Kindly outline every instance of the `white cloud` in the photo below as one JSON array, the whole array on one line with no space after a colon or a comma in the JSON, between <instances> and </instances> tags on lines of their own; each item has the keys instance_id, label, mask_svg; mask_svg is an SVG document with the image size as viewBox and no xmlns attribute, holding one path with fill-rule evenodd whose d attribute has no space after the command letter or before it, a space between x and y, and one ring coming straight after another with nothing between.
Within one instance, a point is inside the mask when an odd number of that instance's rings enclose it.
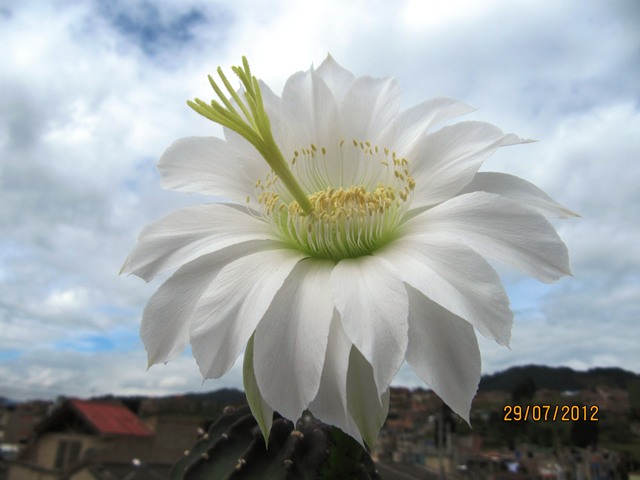
<instances>
[{"instance_id":1,"label":"white cloud","mask_svg":"<svg viewBox=\"0 0 640 480\"><path fill-rule=\"evenodd\" d=\"M575 5L567 2L494 0L477 7L478 2L386 2L382 1L326 2L177 1L108 2L24 2L0 9L0 62L0 223L0 394L19 392L155 393L201 388L200 376L190 355L145 372L145 353L136 335L143 306L159 283L148 285L138 279L116 276L141 227L171 210L204 199L160 190L154 163L176 137L221 133L219 128L187 109L185 99L211 96L205 76L221 64L226 69L247 54L256 73L279 92L289 74L321 62L328 52L357 74L395 75L405 94L405 107L436 95L451 95L481 108L472 118L491 121L510 131L538 139L539 143L505 149L488 161L485 170L509 171L534 182L584 217L557 224L570 249L574 276L553 287L538 286L511 273L506 275L517 316L511 351L482 342L485 372L523 363L581 366L614 365L640 371L635 344L639 278L638 165L640 118L638 92L640 32L632 20L639 10L634 0ZM238 364L219 384L241 386ZM415 382L403 368L397 381Z\"/></svg>"},{"instance_id":2,"label":"white cloud","mask_svg":"<svg viewBox=\"0 0 640 480\"><path fill-rule=\"evenodd\" d=\"M144 353L139 350L125 354L118 352L89 352L63 351L53 352L43 349L30 352L25 356L0 363L0 376L3 380L0 386L0 395L22 400L33 398L43 398L52 399L59 395L63 395L83 398L114 393L122 395L163 395L188 392L201 392L224 388L242 388L241 368L242 362L238 362L221 380L209 380L203 383L194 360L190 355L184 355L166 365L157 365L146 371L146 359Z\"/></svg>"}]
</instances>

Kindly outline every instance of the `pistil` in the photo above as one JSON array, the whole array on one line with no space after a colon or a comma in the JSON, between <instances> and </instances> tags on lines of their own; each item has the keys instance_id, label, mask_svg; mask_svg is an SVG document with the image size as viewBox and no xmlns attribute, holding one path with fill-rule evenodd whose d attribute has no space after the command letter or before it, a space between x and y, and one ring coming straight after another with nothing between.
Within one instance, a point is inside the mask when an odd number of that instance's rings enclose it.
<instances>
[{"instance_id":1,"label":"pistil","mask_svg":"<svg viewBox=\"0 0 640 480\"><path fill-rule=\"evenodd\" d=\"M305 213L311 213L312 206L302 188L292 173L273 136L269 119L265 109L257 78L251 74L247 58L243 57L243 67L236 66L231 69L238 76L244 87L244 100L236 93L220 67L217 70L223 84L242 113L241 115L210 75L209 82L223 104L213 99L209 104L197 98L193 101L188 101L187 104L198 113L215 122L227 127L241 135L257 149L292 196L298 203Z\"/></svg>"}]
</instances>

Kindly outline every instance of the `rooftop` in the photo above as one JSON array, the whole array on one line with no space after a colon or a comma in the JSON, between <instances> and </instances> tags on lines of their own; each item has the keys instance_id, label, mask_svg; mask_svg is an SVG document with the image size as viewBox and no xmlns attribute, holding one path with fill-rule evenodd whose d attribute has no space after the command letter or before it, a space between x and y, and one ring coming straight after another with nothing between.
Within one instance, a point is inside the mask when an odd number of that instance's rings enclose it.
<instances>
[{"instance_id":1,"label":"rooftop","mask_svg":"<svg viewBox=\"0 0 640 480\"><path fill-rule=\"evenodd\" d=\"M91 430L101 435L119 435L145 437L150 437L155 434L130 410L120 403L72 399L66 401L46 418L35 429L39 432L47 431L59 425L67 423L70 418L76 417Z\"/></svg>"}]
</instances>

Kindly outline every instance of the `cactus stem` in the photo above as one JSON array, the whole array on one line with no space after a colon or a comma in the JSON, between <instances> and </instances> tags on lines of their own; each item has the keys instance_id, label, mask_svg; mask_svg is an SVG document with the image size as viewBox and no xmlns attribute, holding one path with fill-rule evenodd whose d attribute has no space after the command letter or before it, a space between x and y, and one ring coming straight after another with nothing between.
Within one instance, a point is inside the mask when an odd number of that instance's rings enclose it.
<instances>
[{"instance_id":1,"label":"cactus stem","mask_svg":"<svg viewBox=\"0 0 640 480\"><path fill-rule=\"evenodd\" d=\"M225 409L224 414L209 428L208 435L201 437L191 449L185 452L185 456L177 462L171 473L170 480L196 480L214 478L223 478L227 480L238 480L246 478L270 480L318 479L329 480L341 479L380 480L370 456L356 441L338 429L321 423L308 413L296 425L276 414L272 423L271 436L268 450L258 430L259 426L248 406Z\"/></svg>"}]
</instances>

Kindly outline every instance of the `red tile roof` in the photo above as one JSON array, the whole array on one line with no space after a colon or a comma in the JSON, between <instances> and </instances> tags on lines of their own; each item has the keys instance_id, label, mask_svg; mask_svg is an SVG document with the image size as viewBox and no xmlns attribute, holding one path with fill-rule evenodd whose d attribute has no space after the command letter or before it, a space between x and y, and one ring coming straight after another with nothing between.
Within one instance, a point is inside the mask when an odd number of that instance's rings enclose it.
<instances>
[{"instance_id":1,"label":"red tile roof","mask_svg":"<svg viewBox=\"0 0 640 480\"><path fill-rule=\"evenodd\" d=\"M113 403L79 400L75 399L70 401L70 406L75 410L91 425L101 434L129 435L130 436L152 436L154 432L147 428L144 424L136 415L123 405Z\"/></svg>"}]
</instances>

